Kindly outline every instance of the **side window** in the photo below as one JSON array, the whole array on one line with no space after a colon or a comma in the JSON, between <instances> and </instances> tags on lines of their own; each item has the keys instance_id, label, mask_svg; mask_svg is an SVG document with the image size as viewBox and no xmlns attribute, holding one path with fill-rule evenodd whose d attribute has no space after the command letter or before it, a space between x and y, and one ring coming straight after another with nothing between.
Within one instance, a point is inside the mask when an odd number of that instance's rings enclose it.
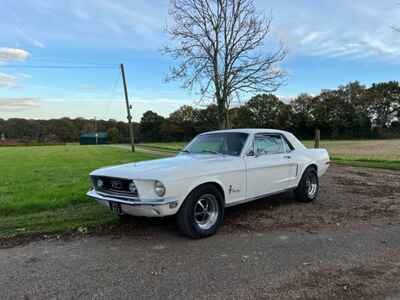
<instances>
[{"instance_id":1,"label":"side window","mask_svg":"<svg viewBox=\"0 0 400 300\"><path fill-rule=\"evenodd\" d=\"M288 142L286 138L282 137L283 142L285 147L285 152L289 153L290 152L294 150L294 147Z\"/></svg>"},{"instance_id":2,"label":"side window","mask_svg":"<svg viewBox=\"0 0 400 300\"><path fill-rule=\"evenodd\" d=\"M283 140L280 135L256 135L254 143L254 149L256 154L259 155L276 154L285 153L286 149Z\"/></svg>"}]
</instances>

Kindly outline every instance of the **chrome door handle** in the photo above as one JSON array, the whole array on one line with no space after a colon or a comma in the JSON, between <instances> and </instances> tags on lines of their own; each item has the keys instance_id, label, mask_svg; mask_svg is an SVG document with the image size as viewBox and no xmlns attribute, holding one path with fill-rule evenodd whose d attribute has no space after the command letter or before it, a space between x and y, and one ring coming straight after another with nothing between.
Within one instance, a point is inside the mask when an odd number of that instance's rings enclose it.
<instances>
[{"instance_id":1,"label":"chrome door handle","mask_svg":"<svg viewBox=\"0 0 400 300\"><path fill-rule=\"evenodd\" d=\"M284 158L289 159L293 158L289 155L285 155Z\"/></svg>"}]
</instances>

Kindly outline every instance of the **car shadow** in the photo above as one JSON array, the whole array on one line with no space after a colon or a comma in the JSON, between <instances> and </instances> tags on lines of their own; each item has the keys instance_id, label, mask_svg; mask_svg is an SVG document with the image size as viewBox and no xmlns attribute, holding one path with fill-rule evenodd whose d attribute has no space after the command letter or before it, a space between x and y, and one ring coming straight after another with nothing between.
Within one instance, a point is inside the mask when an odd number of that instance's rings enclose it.
<instances>
[{"instance_id":1,"label":"car shadow","mask_svg":"<svg viewBox=\"0 0 400 300\"><path fill-rule=\"evenodd\" d=\"M226 208L225 213L225 217L222 231L232 232L243 229L246 231L252 231L253 226L246 226L246 224L251 224L252 220L263 218L268 219L275 209L279 207L292 205L296 203L293 192L287 192L269 197L262 198L258 200L245 203L231 207ZM106 228L103 233L107 233L117 236L131 236L149 238L155 238L163 235L181 237L177 229L174 216L159 218L133 217L125 218L115 225L110 228Z\"/></svg>"},{"instance_id":2,"label":"car shadow","mask_svg":"<svg viewBox=\"0 0 400 300\"><path fill-rule=\"evenodd\" d=\"M268 210L272 208L276 208L282 206L292 205L292 204L296 203L295 196L293 192L284 192L286 193L276 194L277 195L262 198L252 201L230 207L226 208L225 213L225 217L229 217L239 213L247 212L251 213L252 212L257 212L260 210Z\"/></svg>"}]
</instances>

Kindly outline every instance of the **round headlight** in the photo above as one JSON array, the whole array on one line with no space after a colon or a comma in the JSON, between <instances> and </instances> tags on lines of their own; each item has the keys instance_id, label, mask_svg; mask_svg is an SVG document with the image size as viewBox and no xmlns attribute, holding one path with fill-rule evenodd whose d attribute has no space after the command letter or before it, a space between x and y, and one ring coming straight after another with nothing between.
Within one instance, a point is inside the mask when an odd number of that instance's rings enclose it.
<instances>
[{"instance_id":1,"label":"round headlight","mask_svg":"<svg viewBox=\"0 0 400 300\"><path fill-rule=\"evenodd\" d=\"M132 193L136 193L137 191L137 190L136 186L134 182L131 182L129 185L129 191Z\"/></svg>"},{"instance_id":2,"label":"round headlight","mask_svg":"<svg viewBox=\"0 0 400 300\"><path fill-rule=\"evenodd\" d=\"M160 197L164 196L166 192L166 189L164 185L159 181L155 181L154 188L155 193Z\"/></svg>"},{"instance_id":3,"label":"round headlight","mask_svg":"<svg viewBox=\"0 0 400 300\"><path fill-rule=\"evenodd\" d=\"M96 182L97 189L98 188L102 188L104 184L102 180L100 179L99 178Z\"/></svg>"}]
</instances>

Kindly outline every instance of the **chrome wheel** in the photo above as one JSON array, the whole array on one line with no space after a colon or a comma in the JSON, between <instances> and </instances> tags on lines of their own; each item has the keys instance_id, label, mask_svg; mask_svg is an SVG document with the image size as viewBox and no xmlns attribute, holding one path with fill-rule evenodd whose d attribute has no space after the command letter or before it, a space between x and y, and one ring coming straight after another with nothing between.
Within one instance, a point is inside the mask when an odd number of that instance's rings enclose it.
<instances>
[{"instance_id":1,"label":"chrome wheel","mask_svg":"<svg viewBox=\"0 0 400 300\"><path fill-rule=\"evenodd\" d=\"M219 212L219 208L218 201L214 195L210 194L206 194L201 196L196 202L194 206L194 219L198 227L203 230L207 230L211 228L211 227L215 225L218 219Z\"/></svg>"},{"instance_id":2,"label":"chrome wheel","mask_svg":"<svg viewBox=\"0 0 400 300\"><path fill-rule=\"evenodd\" d=\"M314 198L316 195L318 191L318 180L317 176L314 172L310 172L307 177L306 180L306 191L309 198Z\"/></svg>"}]
</instances>

